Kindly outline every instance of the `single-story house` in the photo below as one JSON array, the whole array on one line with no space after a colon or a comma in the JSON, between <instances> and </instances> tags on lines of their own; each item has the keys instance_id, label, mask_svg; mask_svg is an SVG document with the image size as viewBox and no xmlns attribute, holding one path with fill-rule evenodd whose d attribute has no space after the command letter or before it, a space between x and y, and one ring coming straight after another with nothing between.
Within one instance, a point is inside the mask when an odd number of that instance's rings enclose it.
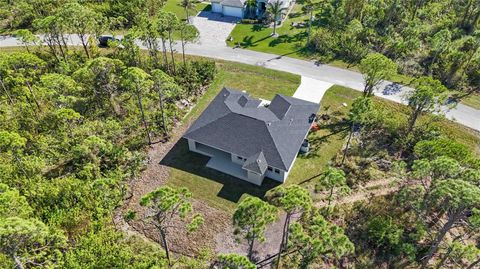
<instances>
[{"instance_id":1,"label":"single-story house","mask_svg":"<svg viewBox=\"0 0 480 269\"><path fill-rule=\"evenodd\" d=\"M248 13L246 0L211 0L212 12L216 13L220 13L226 16L230 16L234 17L243 18L250 14ZM288 9L289 6L293 4L293 0L256 0L255 13L254 15L257 17L262 17L267 9L268 4L276 1L280 1L283 7ZM283 16L276 19L281 20Z\"/></svg>"},{"instance_id":2,"label":"single-story house","mask_svg":"<svg viewBox=\"0 0 480 269\"><path fill-rule=\"evenodd\" d=\"M186 132L183 137L188 140L189 150L211 157L206 166L261 186L264 176L280 182L285 181L301 148L305 146L308 133L315 120L316 114L319 108L318 104L287 96L277 94L269 104L263 100L252 98L247 93L232 89L224 88L220 92Z\"/></svg>"}]
</instances>

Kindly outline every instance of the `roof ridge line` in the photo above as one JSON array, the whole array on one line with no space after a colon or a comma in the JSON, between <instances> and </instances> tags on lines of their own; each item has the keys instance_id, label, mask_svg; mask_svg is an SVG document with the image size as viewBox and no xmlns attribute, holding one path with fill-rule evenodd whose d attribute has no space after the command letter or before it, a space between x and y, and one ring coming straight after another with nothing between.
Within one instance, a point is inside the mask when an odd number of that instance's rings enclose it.
<instances>
[{"instance_id":1,"label":"roof ridge line","mask_svg":"<svg viewBox=\"0 0 480 269\"><path fill-rule=\"evenodd\" d=\"M273 136L268 124L266 124L265 127L267 130L269 135L273 142L275 146L275 150L278 156L280 156L281 161L283 165L287 170L289 168L286 165L286 163L282 155L278 150L278 145ZM262 150L263 152L263 149Z\"/></svg>"},{"instance_id":2,"label":"roof ridge line","mask_svg":"<svg viewBox=\"0 0 480 269\"><path fill-rule=\"evenodd\" d=\"M220 117L219 117L212 121L200 127L193 130L191 131L197 131L204 128L205 127L206 127L219 120L228 116L233 113L229 108L230 112L224 115ZM185 133L184 135L186 135L192 132L187 132L189 133Z\"/></svg>"}]
</instances>

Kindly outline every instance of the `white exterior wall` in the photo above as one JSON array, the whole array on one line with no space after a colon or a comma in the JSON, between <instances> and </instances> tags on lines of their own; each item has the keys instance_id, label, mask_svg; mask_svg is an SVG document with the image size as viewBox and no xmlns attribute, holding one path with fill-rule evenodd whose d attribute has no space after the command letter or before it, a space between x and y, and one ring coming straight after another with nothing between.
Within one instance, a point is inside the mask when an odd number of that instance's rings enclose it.
<instances>
[{"instance_id":1,"label":"white exterior wall","mask_svg":"<svg viewBox=\"0 0 480 269\"><path fill-rule=\"evenodd\" d=\"M264 176L260 174L255 173L250 171L248 171L248 181L252 183L260 186L262 183Z\"/></svg>"},{"instance_id":2,"label":"white exterior wall","mask_svg":"<svg viewBox=\"0 0 480 269\"><path fill-rule=\"evenodd\" d=\"M273 168L273 171L269 171L268 168L265 172L265 176L274 180L278 181L282 183L284 182L288 175L288 172L281 170L280 169L280 173L275 173L275 168L271 167Z\"/></svg>"},{"instance_id":3,"label":"white exterior wall","mask_svg":"<svg viewBox=\"0 0 480 269\"><path fill-rule=\"evenodd\" d=\"M223 6L223 10L222 11L223 15L227 16L231 16L241 18L243 18L243 8L237 7L235 7Z\"/></svg>"},{"instance_id":4,"label":"white exterior wall","mask_svg":"<svg viewBox=\"0 0 480 269\"><path fill-rule=\"evenodd\" d=\"M189 150L191 151L198 152L196 149L195 143L196 142L190 139L187 139L188 141Z\"/></svg>"},{"instance_id":5,"label":"white exterior wall","mask_svg":"<svg viewBox=\"0 0 480 269\"><path fill-rule=\"evenodd\" d=\"M212 3L212 12L217 13L222 13L222 5L219 3Z\"/></svg>"},{"instance_id":6,"label":"white exterior wall","mask_svg":"<svg viewBox=\"0 0 480 269\"><path fill-rule=\"evenodd\" d=\"M238 156L239 155L231 154L231 158L232 162L237 164L242 165L244 164L244 161L237 158Z\"/></svg>"},{"instance_id":7,"label":"white exterior wall","mask_svg":"<svg viewBox=\"0 0 480 269\"><path fill-rule=\"evenodd\" d=\"M186 140L188 140L189 150L195 152L209 157L213 157L211 153L205 152L199 149L197 149L196 144L197 143L193 140L189 139Z\"/></svg>"}]
</instances>

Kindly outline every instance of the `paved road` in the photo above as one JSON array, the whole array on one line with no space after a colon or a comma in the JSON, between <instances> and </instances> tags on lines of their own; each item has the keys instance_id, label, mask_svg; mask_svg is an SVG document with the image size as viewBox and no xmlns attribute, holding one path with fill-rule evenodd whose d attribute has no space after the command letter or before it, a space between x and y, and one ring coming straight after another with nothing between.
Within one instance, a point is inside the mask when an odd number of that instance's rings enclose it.
<instances>
[{"instance_id":1,"label":"paved road","mask_svg":"<svg viewBox=\"0 0 480 269\"><path fill-rule=\"evenodd\" d=\"M316 63L312 61L301 60L277 55L236 48L227 47L224 40L209 41L204 43L190 44L186 46L186 54L202 56L260 66L268 68L292 73L347 87L361 91L363 90L363 78L361 74L356 72L326 65ZM456 108L446 112L447 118L457 121L461 124L476 130L480 131L480 111L462 104L458 104ZM407 87L403 87L398 91L394 91L390 92L386 89L393 83L386 81L375 91L375 95L399 103L406 103L404 96L413 89ZM0 47L20 46L21 45L14 37L0 37ZM68 37L71 45L81 45L80 41L74 34ZM182 51L178 44L174 47L178 51ZM218 36L217 38L224 38L224 36ZM203 29L199 29L201 33ZM142 44L138 44L144 48Z\"/></svg>"}]
</instances>

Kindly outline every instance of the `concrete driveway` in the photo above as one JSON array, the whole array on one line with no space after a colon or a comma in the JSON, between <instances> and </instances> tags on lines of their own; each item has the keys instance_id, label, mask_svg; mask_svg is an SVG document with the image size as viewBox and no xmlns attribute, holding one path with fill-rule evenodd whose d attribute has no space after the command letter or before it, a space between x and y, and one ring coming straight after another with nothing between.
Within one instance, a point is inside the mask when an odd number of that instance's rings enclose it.
<instances>
[{"instance_id":1,"label":"concrete driveway","mask_svg":"<svg viewBox=\"0 0 480 269\"><path fill-rule=\"evenodd\" d=\"M324 94L333 84L331 83L315 79L303 76L301 78L301 84L293 95L293 97L312 102L316 103L320 103L321 99L322 99Z\"/></svg>"},{"instance_id":2,"label":"concrete driveway","mask_svg":"<svg viewBox=\"0 0 480 269\"><path fill-rule=\"evenodd\" d=\"M226 47L226 40L237 23L241 19L233 17L225 16L220 14L207 11L201 11L196 17L190 18L190 20L194 26L198 29L200 33L199 44L204 46L215 47Z\"/></svg>"}]
</instances>

